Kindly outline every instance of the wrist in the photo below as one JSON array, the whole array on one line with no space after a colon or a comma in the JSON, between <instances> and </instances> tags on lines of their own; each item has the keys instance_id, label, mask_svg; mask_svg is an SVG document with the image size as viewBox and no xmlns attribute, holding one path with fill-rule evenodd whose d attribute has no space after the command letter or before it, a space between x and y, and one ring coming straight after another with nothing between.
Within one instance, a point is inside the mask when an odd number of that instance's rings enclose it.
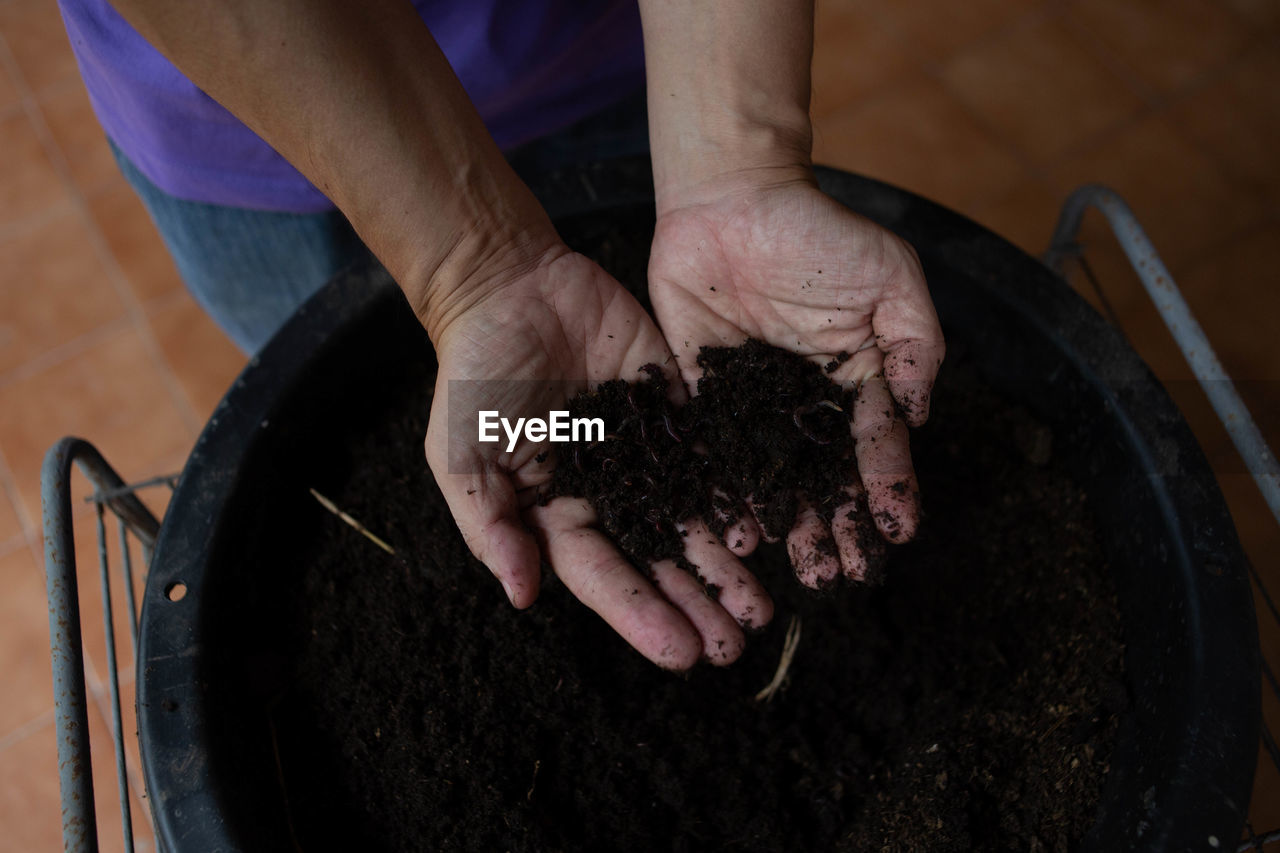
<instances>
[{"instance_id":1,"label":"wrist","mask_svg":"<svg viewBox=\"0 0 1280 853\"><path fill-rule=\"evenodd\" d=\"M396 268L389 268L434 345L438 345L449 326L467 311L521 277L569 252L540 205L524 185L517 182L500 194L481 197L469 192L453 196L457 201L446 209L424 212L433 221L428 227L397 229L414 235L397 254L401 259Z\"/></svg>"},{"instance_id":2,"label":"wrist","mask_svg":"<svg viewBox=\"0 0 1280 853\"><path fill-rule=\"evenodd\" d=\"M762 188L799 182L812 184L812 129L806 103L772 102L743 93L737 102L729 98L710 99L695 105L658 104L662 93L650 92L651 115L658 113L651 130L657 215Z\"/></svg>"},{"instance_id":3,"label":"wrist","mask_svg":"<svg viewBox=\"0 0 1280 853\"><path fill-rule=\"evenodd\" d=\"M799 180L811 182L812 128L809 115L813 29L813 0L756 0L746 5L725 0L691 3L678 0L640 0L644 32L651 143L658 214L718 199L721 194Z\"/></svg>"},{"instance_id":4,"label":"wrist","mask_svg":"<svg viewBox=\"0 0 1280 853\"><path fill-rule=\"evenodd\" d=\"M401 285L414 311L433 344L438 347L450 326L478 305L498 294L510 285L570 251L552 231L548 234L537 231L502 230L469 233L452 244L444 255L422 266L421 271L413 276L413 284Z\"/></svg>"}]
</instances>

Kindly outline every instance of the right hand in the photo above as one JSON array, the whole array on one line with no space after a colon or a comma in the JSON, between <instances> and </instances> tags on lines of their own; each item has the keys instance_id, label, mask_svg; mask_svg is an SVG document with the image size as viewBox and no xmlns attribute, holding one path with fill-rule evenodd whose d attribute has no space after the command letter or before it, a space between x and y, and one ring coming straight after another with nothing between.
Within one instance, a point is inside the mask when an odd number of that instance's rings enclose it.
<instances>
[{"instance_id":1,"label":"right hand","mask_svg":"<svg viewBox=\"0 0 1280 853\"><path fill-rule=\"evenodd\" d=\"M917 254L905 241L820 192L807 166L798 164L789 179L760 181L759 171L684 188L692 201L669 192L661 202L649 268L651 300L666 337L681 353L681 371L689 387L695 387L701 372L694 357L701 346L737 345L750 336L802 354L819 366L829 363L842 351L853 355L833 369L829 377L857 394L850 424L855 443L856 464L850 473L847 500L827 523L812 507L804 506L786 540L800 582L818 588L842 575L865 581L883 560L885 541L900 544L913 538L920 521L918 486L909 451L907 426L921 426L928 417L930 393L946 347ZM837 547L826 552L814 543L833 538Z\"/></svg>"},{"instance_id":2,"label":"right hand","mask_svg":"<svg viewBox=\"0 0 1280 853\"><path fill-rule=\"evenodd\" d=\"M754 528L732 529L725 537L735 545L733 552L697 522L691 522L685 554L707 581L722 588L718 600L708 596L699 580L667 560L653 566L652 583L625 559L595 525L595 513L584 499L561 497L538 506L537 488L550 482L554 456L536 461L551 445L523 440L509 453L505 442L479 443L477 432L479 410L497 410L504 417L546 417L550 410L564 410L572 396L611 378L639 379L642 364L662 365L674 387L681 388L663 335L635 299L595 263L557 243L533 259L469 289L465 304L445 322L430 325L440 365L426 441L427 460L472 553L492 571L517 609L530 606L538 596L542 555L575 596L593 610L644 656L665 669L684 670L703 658L721 666L738 658L745 644L743 626L764 626L772 616L772 603L761 586L736 557L748 553L757 545Z\"/></svg>"}]
</instances>

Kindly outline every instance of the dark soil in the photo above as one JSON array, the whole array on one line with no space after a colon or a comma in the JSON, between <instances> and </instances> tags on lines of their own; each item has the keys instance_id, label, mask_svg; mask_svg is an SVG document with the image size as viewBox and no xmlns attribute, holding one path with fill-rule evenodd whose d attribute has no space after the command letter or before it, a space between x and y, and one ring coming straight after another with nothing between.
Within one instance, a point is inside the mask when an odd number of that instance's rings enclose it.
<instances>
[{"instance_id":1,"label":"dark soil","mask_svg":"<svg viewBox=\"0 0 1280 853\"><path fill-rule=\"evenodd\" d=\"M694 451L695 435L681 413L667 398L668 383L657 365L644 365L645 377L635 382L608 380L592 392L579 393L568 403L571 418L600 418L608 430L602 440L553 444L557 462L550 489L540 497L545 502L560 494L587 498L596 510L598 521L635 565L647 569L653 562L668 559L693 570L683 556L684 544L679 525L713 512L707 457Z\"/></svg>"},{"instance_id":2,"label":"dark soil","mask_svg":"<svg viewBox=\"0 0 1280 853\"><path fill-rule=\"evenodd\" d=\"M751 499L756 516L769 536L781 539L792 528L801 500L808 500L828 522L838 506L849 501L842 488L851 482L855 466L850 425L854 396L826 377L820 367L802 357L750 339L738 348L702 348L696 360L703 373L698 383L698 394L688 405L688 417L707 444L711 468L724 491L741 500Z\"/></svg>"},{"instance_id":3,"label":"dark soil","mask_svg":"<svg viewBox=\"0 0 1280 853\"><path fill-rule=\"evenodd\" d=\"M543 501L560 494L586 497L595 508L600 523L635 565L643 567L668 558L693 570L684 560L680 524L695 519L703 519L720 536L751 502L767 534L782 539L793 525L802 500L810 502L828 521L849 498L842 489L852 481L855 466L849 422L854 395L827 378L815 363L752 338L738 347L703 347L696 358L704 372L695 398L679 410L668 401L666 380L657 365L645 365L643 378L633 382L614 380L576 396L569 404L570 417L600 418L607 428L603 440L555 444L557 462L553 482Z\"/></svg>"},{"instance_id":4,"label":"dark soil","mask_svg":"<svg viewBox=\"0 0 1280 853\"><path fill-rule=\"evenodd\" d=\"M676 677L647 663L549 576L539 602L526 612L512 610L488 572L470 557L421 458L430 373L404 374L405 391L373 425L350 436L351 474L329 496L398 549L392 558L335 518L316 512L303 482L298 485L298 512L318 526L299 540L297 588L282 613L291 637L282 695L270 708L289 815L301 849L533 851L560 850L1064 850L1090 827L1118 722L1127 704L1116 602L1088 506L1045 426L992 394L962 365L950 364L938 384L931 423L912 437L927 519L916 541L889 554L884 584L815 595L793 582L781 548L764 548L751 564L775 597L778 615L735 666ZM775 673L786 628L799 618L803 633L785 687L766 704L753 698Z\"/></svg>"}]
</instances>

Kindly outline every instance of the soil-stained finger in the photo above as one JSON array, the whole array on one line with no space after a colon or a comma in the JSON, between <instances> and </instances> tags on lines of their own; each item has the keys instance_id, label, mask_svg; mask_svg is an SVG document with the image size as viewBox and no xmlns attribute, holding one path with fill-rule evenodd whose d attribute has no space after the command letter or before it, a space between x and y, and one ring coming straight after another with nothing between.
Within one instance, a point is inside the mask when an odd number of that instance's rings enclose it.
<instances>
[{"instance_id":1,"label":"soil-stained finger","mask_svg":"<svg viewBox=\"0 0 1280 853\"><path fill-rule=\"evenodd\" d=\"M920 515L919 490L911 461L907 425L897 416L894 404L884 380L877 376L869 379L862 384L854 406L853 429L858 470L865 489L872 517L882 535L892 543L901 543L911 540L917 529Z\"/></svg>"},{"instance_id":2,"label":"soil-stained finger","mask_svg":"<svg viewBox=\"0 0 1280 853\"><path fill-rule=\"evenodd\" d=\"M841 354L847 357L842 361L838 358L834 360L836 366L834 370L828 370L829 362L824 365L824 372L834 382L849 390L855 390L867 378L879 372L883 365L883 357L881 352L875 345L874 341L868 341L863 347L851 353Z\"/></svg>"},{"instance_id":3,"label":"soil-stained finger","mask_svg":"<svg viewBox=\"0 0 1280 853\"><path fill-rule=\"evenodd\" d=\"M562 497L528 511L525 516L534 529L545 556L572 594L598 614L633 647L652 662L666 669L685 670L696 664L702 654L702 637L693 624L623 557L603 534L589 526L594 519L594 514L584 500Z\"/></svg>"},{"instance_id":4,"label":"soil-stained finger","mask_svg":"<svg viewBox=\"0 0 1280 853\"><path fill-rule=\"evenodd\" d=\"M835 511L831 524L831 529L839 551L842 569L846 577L859 582L877 583L881 578L887 547L871 516L864 491L859 484L847 487L845 491L849 499Z\"/></svg>"},{"instance_id":5,"label":"soil-stained finger","mask_svg":"<svg viewBox=\"0 0 1280 853\"><path fill-rule=\"evenodd\" d=\"M884 375L888 382L889 389L904 415L908 424L914 427L922 426L929 416L932 388L945 354L945 345L940 337L936 340L908 340L894 345L884 358Z\"/></svg>"},{"instance_id":6,"label":"soil-stained finger","mask_svg":"<svg viewBox=\"0 0 1280 853\"><path fill-rule=\"evenodd\" d=\"M481 475L437 474L437 481L466 544L473 555L484 564L502 585L508 599L515 608L522 609L532 606L539 593L541 569L537 543L521 522L518 496L506 476L487 468Z\"/></svg>"},{"instance_id":7,"label":"soil-stained finger","mask_svg":"<svg viewBox=\"0 0 1280 853\"><path fill-rule=\"evenodd\" d=\"M842 569L840 556L837 544L828 525L809 504L803 503L794 526L787 536L788 553L797 579L806 586L819 590L829 585L839 577Z\"/></svg>"},{"instance_id":8,"label":"soil-stained finger","mask_svg":"<svg viewBox=\"0 0 1280 853\"><path fill-rule=\"evenodd\" d=\"M751 513L753 521L758 532L759 539L771 544L779 542L781 537L770 535L762 519L763 514L765 509L764 505L756 503L753 498L749 496L747 500L747 506Z\"/></svg>"},{"instance_id":9,"label":"soil-stained finger","mask_svg":"<svg viewBox=\"0 0 1280 853\"><path fill-rule=\"evenodd\" d=\"M761 538L760 528L752 515L744 510L744 514L727 529L724 534L724 545L730 552L739 557L747 557L756 550Z\"/></svg>"},{"instance_id":10,"label":"soil-stained finger","mask_svg":"<svg viewBox=\"0 0 1280 853\"><path fill-rule=\"evenodd\" d=\"M723 543L730 552L740 557L744 557L753 553L759 543L761 536L760 528L749 508L739 504L735 505L732 499L719 489L714 489L716 516L721 520L736 519L724 530ZM725 510L726 506L732 506L733 510Z\"/></svg>"},{"instance_id":11,"label":"soil-stained finger","mask_svg":"<svg viewBox=\"0 0 1280 853\"><path fill-rule=\"evenodd\" d=\"M712 665L723 666L737 660L745 647L745 636L741 628L723 607L706 593L701 582L671 561L665 560L654 564L653 569L656 586L663 596L675 606L700 634L702 654Z\"/></svg>"},{"instance_id":12,"label":"soil-stained finger","mask_svg":"<svg viewBox=\"0 0 1280 853\"><path fill-rule=\"evenodd\" d=\"M685 557L697 567L698 573L708 592L719 601L720 606L745 629L761 628L771 621L773 614L773 603L764 588L755 577L700 521L682 529L685 542Z\"/></svg>"}]
</instances>

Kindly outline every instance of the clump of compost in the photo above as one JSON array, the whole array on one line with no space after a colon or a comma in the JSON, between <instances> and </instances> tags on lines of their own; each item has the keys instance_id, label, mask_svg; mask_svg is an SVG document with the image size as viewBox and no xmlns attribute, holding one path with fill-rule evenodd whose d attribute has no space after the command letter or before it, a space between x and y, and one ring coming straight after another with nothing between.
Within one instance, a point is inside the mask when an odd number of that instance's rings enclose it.
<instances>
[{"instance_id":1,"label":"clump of compost","mask_svg":"<svg viewBox=\"0 0 1280 853\"><path fill-rule=\"evenodd\" d=\"M796 354L751 339L737 347L702 347L696 361L704 372L698 383L698 394L688 406L688 416L706 443L715 480L725 491L754 505L754 511L767 536L781 538L792 528L802 499L809 501L828 522L838 506L848 501L842 489L851 483L855 469L854 446L850 426L854 394L829 379L817 365Z\"/></svg>"},{"instance_id":2,"label":"clump of compost","mask_svg":"<svg viewBox=\"0 0 1280 853\"><path fill-rule=\"evenodd\" d=\"M828 521L847 499L843 490L854 478L855 464L849 422L854 395L829 379L819 366L798 355L751 338L737 347L702 347L696 361L703 370L696 397L681 409L668 400L668 382L657 365L645 365L639 381L612 380L569 401L572 418L600 418L607 427L603 440L557 444L557 467L546 500L559 495L583 496L594 505L600 524L639 567L666 558L692 570L683 557L682 524L700 518L718 535L723 535L750 502L767 535L780 538L791 529L803 501L811 502Z\"/></svg>"},{"instance_id":3,"label":"clump of compost","mask_svg":"<svg viewBox=\"0 0 1280 853\"><path fill-rule=\"evenodd\" d=\"M693 569L684 558L680 523L701 517L710 509L707 456L694 451L692 429L667 397L668 383L659 366L651 364L641 367L645 377L639 381L609 380L595 390L576 395L568 404L571 418L602 419L607 431L601 440L557 444L557 465L550 493L543 496L544 501L555 495L569 495L587 498L595 508L599 523L615 540L626 555L639 566L646 567L659 560L670 559L685 569Z\"/></svg>"}]
</instances>

